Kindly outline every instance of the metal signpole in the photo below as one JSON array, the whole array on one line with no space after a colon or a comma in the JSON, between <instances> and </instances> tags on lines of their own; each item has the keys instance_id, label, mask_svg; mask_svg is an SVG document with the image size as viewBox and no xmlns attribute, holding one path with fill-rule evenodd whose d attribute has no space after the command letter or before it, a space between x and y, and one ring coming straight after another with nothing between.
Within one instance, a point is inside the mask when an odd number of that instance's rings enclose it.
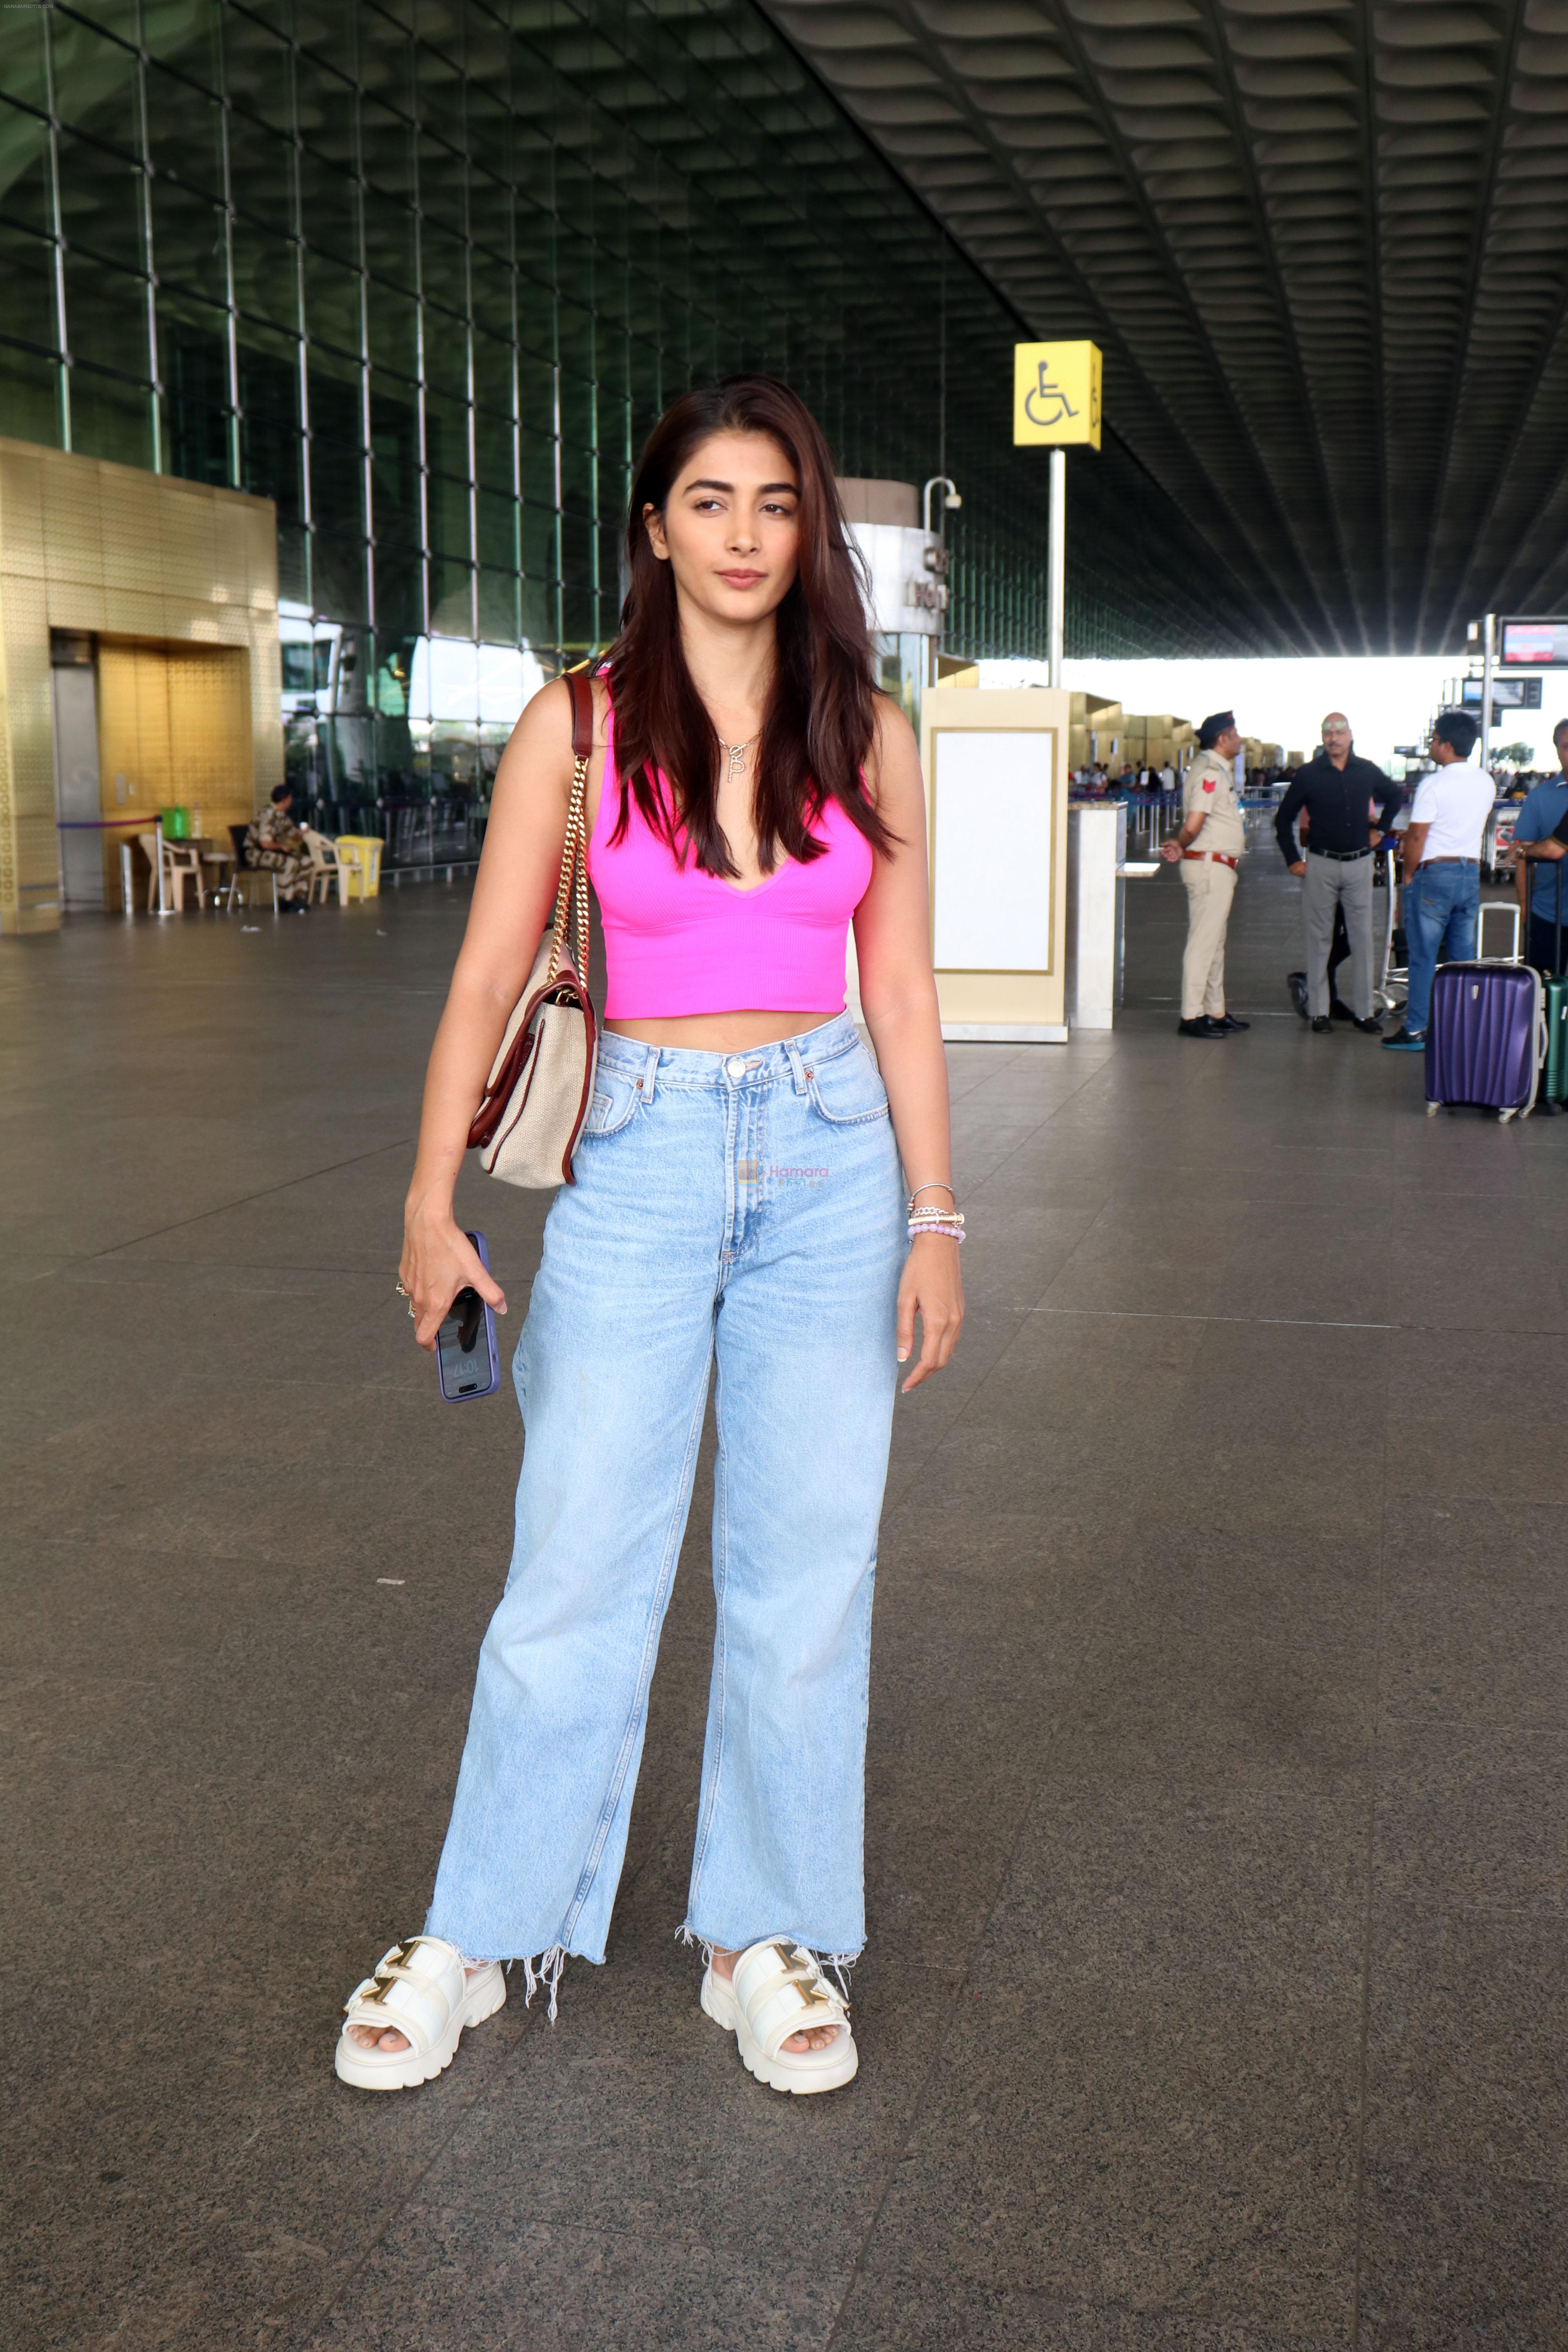
<instances>
[{"instance_id":1,"label":"metal signpole","mask_svg":"<svg viewBox=\"0 0 1568 2352\"><path fill-rule=\"evenodd\" d=\"M1101 353L1091 341L1022 343L1015 346L1014 396L1014 446L1047 446L1050 452L1047 581L1047 644L1048 685L1061 688L1065 644L1067 445L1080 444L1099 450L1101 444Z\"/></svg>"},{"instance_id":2,"label":"metal signpole","mask_svg":"<svg viewBox=\"0 0 1568 2352\"><path fill-rule=\"evenodd\" d=\"M1496 616L1489 612L1483 621L1483 672L1480 746L1480 764L1483 772L1488 772L1492 713L1492 697L1496 648Z\"/></svg>"},{"instance_id":3,"label":"metal signpole","mask_svg":"<svg viewBox=\"0 0 1568 2352\"><path fill-rule=\"evenodd\" d=\"M1048 686L1061 688L1065 634L1067 453L1063 446L1052 446L1049 455L1049 503L1047 591L1047 646Z\"/></svg>"}]
</instances>

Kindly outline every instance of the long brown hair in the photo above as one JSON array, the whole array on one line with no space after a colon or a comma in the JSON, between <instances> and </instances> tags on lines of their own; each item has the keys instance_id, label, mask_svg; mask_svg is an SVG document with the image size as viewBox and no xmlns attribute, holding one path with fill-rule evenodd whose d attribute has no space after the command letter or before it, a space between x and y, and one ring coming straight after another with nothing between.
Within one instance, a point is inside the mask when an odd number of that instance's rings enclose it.
<instances>
[{"instance_id":1,"label":"long brown hair","mask_svg":"<svg viewBox=\"0 0 1568 2352\"><path fill-rule=\"evenodd\" d=\"M867 797L862 774L875 730L874 658L858 571L826 439L805 404L786 385L764 375L744 375L685 394L666 410L647 439L633 482L626 536L630 577L619 635L608 654L621 805L612 841L625 837L630 799L682 864L689 849L699 868L728 879L738 876L716 809L721 740L686 667L672 566L654 554L643 518L647 506L662 513L689 457L709 437L727 430L769 435L784 447L799 480L798 575L776 610L776 665L761 727L754 774L754 815L760 866L771 873L781 854L804 864L824 853L809 828L831 798L877 848L889 853L894 838ZM678 805L672 810L657 786L660 769L670 781Z\"/></svg>"}]
</instances>

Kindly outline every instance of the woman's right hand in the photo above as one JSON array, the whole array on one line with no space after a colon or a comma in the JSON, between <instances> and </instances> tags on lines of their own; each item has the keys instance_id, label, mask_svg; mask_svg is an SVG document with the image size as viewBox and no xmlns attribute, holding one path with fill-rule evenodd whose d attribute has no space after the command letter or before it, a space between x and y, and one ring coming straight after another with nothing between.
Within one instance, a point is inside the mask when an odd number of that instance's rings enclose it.
<instances>
[{"instance_id":1,"label":"woman's right hand","mask_svg":"<svg viewBox=\"0 0 1568 2352\"><path fill-rule=\"evenodd\" d=\"M398 1272L413 1309L416 1344L428 1352L436 1350L439 1328L459 1291L469 1286L500 1315L508 1312L504 1293L448 1209L438 1214L411 1203L405 1212L405 1242Z\"/></svg>"}]
</instances>

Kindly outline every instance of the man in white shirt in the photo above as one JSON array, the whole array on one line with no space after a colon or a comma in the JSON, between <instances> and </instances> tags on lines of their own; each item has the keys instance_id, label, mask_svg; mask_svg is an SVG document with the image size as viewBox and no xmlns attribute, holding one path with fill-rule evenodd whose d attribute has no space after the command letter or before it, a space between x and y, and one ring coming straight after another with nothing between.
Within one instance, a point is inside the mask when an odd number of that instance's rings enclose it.
<instances>
[{"instance_id":1,"label":"man in white shirt","mask_svg":"<svg viewBox=\"0 0 1568 2352\"><path fill-rule=\"evenodd\" d=\"M1419 784L1403 841L1404 925L1408 942L1409 988L1404 1024L1384 1041L1386 1048L1402 1051L1424 1050L1434 975L1438 962L1471 961L1476 947L1482 836L1496 797L1493 780L1469 760L1479 733L1479 720L1464 710L1442 712L1433 726L1428 749L1437 765Z\"/></svg>"}]
</instances>

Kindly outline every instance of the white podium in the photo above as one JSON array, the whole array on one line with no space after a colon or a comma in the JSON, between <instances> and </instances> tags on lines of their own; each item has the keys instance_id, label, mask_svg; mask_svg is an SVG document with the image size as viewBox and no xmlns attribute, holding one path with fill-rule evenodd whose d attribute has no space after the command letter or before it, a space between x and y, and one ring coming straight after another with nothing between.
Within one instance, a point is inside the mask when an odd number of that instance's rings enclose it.
<instances>
[{"instance_id":1,"label":"white podium","mask_svg":"<svg viewBox=\"0 0 1568 2352\"><path fill-rule=\"evenodd\" d=\"M921 733L928 800L934 964L944 1038L968 1041L1066 1042L1068 1034L1066 992L1068 904L1066 768L1070 698L1057 688L928 688L922 698Z\"/></svg>"},{"instance_id":2,"label":"white podium","mask_svg":"<svg viewBox=\"0 0 1568 2352\"><path fill-rule=\"evenodd\" d=\"M1110 1030L1122 991L1125 884L1121 872L1126 855L1127 809L1123 803L1069 805L1068 820L1068 867L1067 1016L1071 1029Z\"/></svg>"}]
</instances>

